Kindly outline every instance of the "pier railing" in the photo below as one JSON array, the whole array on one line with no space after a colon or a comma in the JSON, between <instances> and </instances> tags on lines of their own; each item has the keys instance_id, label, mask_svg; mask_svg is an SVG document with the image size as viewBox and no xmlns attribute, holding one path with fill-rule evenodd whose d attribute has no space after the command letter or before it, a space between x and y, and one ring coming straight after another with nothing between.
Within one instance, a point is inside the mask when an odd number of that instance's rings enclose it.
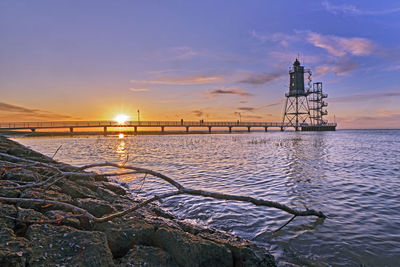
<instances>
[{"instance_id":1,"label":"pier railing","mask_svg":"<svg viewBox=\"0 0 400 267\"><path fill-rule=\"evenodd\" d=\"M75 128L103 128L104 133L110 128L116 127L119 128L133 128L136 133L138 128L149 127L160 127L162 132L168 127L182 127L186 128L186 132L189 132L189 128L197 128L206 127L210 133L212 128L219 127L227 127L231 133L232 128L244 127L247 128L249 132L252 127L263 127L266 132L268 128L273 127L278 128L282 131L286 128L294 127L294 125L290 123L274 122L254 122L228 121L224 122L208 121L185 121L129 121L122 123L114 121L65 121L43 122L6 122L0 123L0 130L30 130L33 132L40 129L47 129L68 128L70 132L73 132ZM336 123L330 123L320 126L310 127L311 125L304 124L299 127L305 127L309 130L316 128L316 130L326 130L330 127L334 130L336 126Z\"/></svg>"},{"instance_id":2,"label":"pier railing","mask_svg":"<svg viewBox=\"0 0 400 267\"><path fill-rule=\"evenodd\" d=\"M43 128L67 128L74 127L72 128L87 127L133 127L137 126L144 127L194 127L192 126L201 127L249 127L286 127L290 126L286 123L276 122L218 122L203 121L205 122L197 121L128 121L123 123L119 123L115 121L55 121L53 122L6 122L0 123L0 129L20 129Z\"/></svg>"}]
</instances>

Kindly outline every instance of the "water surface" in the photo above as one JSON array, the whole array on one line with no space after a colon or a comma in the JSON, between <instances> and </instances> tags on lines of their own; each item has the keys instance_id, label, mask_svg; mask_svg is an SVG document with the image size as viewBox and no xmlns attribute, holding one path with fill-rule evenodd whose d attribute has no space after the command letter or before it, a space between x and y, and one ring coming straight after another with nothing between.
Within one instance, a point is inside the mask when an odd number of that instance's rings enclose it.
<instances>
[{"instance_id":1,"label":"water surface","mask_svg":"<svg viewBox=\"0 0 400 267\"><path fill-rule=\"evenodd\" d=\"M128 158L128 164L152 169L171 177L188 187L232 194L244 195L276 201L301 209L307 207L322 211L329 217L324 220L309 217L296 219L276 234L271 234L292 216L276 209L260 207L245 203L215 200L189 196L176 196L161 204L178 216L233 233L256 242L269 248L281 266L400 266L400 130L344 130L333 132L281 132L203 135L164 135L116 137L98 137L15 138L21 143L50 156L62 145L55 158L74 165L81 165L104 161L123 162ZM128 184L134 194L146 196L174 189L158 180L147 177L144 183L142 177L122 176L117 179Z\"/></svg>"}]
</instances>

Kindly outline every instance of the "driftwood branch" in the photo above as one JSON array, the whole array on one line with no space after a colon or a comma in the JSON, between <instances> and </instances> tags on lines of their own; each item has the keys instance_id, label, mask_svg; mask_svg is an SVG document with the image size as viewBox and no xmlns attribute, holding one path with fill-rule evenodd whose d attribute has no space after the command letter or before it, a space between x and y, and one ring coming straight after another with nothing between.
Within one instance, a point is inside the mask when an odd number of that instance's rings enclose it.
<instances>
[{"instance_id":1,"label":"driftwood branch","mask_svg":"<svg viewBox=\"0 0 400 267\"><path fill-rule=\"evenodd\" d=\"M63 202L50 200L41 199L23 198L16 198L0 197L0 201L4 202L15 203L36 203L49 204L57 206L64 207L68 209L81 214L89 218L89 219L94 221L97 218L91 214L87 211L86 210L71 204Z\"/></svg>"},{"instance_id":2,"label":"driftwood branch","mask_svg":"<svg viewBox=\"0 0 400 267\"><path fill-rule=\"evenodd\" d=\"M106 176L111 176L133 174L139 174L150 175L159 178L175 187L178 190L154 196L142 202L122 211L107 215L100 218L96 217L84 209L68 203L57 201L41 199L0 197L1 202L19 203L24 202L49 204L66 208L82 215L92 222L99 223L103 223L122 216L141 208L153 202L174 196L184 194L224 200L237 201L251 203L257 206L264 206L279 209L293 215L293 217L276 231L278 231L291 222L296 216L315 216L322 218L327 217L320 211L316 211L312 209L301 210L295 209L283 204L277 202L245 196L234 195L187 188L182 185L171 178L153 170L126 165L126 162L122 165L106 162L86 165L76 169L78 171L72 171L66 172L62 171L58 168L46 163L39 162L38 164L43 167L47 167L51 166L51 169L56 171L57 174L51 176L47 179L39 183L33 184L20 185L12 187L0 187L4 189L22 189L32 187L40 187L46 185L45 188L46 189L58 181L71 175L77 175L91 177L99 174L84 172L85 170L98 167L112 167L122 169L131 170L120 174L116 173L100 174ZM11 156L6 154L0 153L0 157L16 160L17 157ZM32 164L35 164L35 161L29 160L23 160Z\"/></svg>"}]
</instances>

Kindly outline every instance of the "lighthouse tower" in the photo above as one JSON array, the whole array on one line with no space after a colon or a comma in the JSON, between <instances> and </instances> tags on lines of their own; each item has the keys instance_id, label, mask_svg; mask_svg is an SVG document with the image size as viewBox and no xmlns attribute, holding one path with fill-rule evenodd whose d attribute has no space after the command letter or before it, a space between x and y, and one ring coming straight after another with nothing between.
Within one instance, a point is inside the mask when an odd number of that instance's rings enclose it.
<instances>
[{"instance_id":1,"label":"lighthouse tower","mask_svg":"<svg viewBox=\"0 0 400 267\"><path fill-rule=\"evenodd\" d=\"M304 78L304 74L307 73L309 74L309 87L311 83L311 70L305 70L303 66L301 66L297 58L289 70L290 80L289 89L289 93L285 93L286 100L284 113L283 120L283 124L288 124L289 127L293 126L296 132L301 129L302 124L306 124L307 120L310 120L310 110L307 97L310 91L308 87L305 90Z\"/></svg>"}]
</instances>

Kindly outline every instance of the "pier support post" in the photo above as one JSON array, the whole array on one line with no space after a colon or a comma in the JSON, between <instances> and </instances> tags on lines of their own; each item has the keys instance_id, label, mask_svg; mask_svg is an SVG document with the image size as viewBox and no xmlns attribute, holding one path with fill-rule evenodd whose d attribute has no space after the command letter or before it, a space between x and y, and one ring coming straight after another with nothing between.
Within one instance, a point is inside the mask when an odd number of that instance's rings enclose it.
<instances>
[{"instance_id":1,"label":"pier support post","mask_svg":"<svg viewBox=\"0 0 400 267\"><path fill-rule=\"evenodd\" d=\"M73 133L73 127L70 127L70 132Z\"/></svg>"},{"instance_id":2,"label":"pier support post","mask_svg":"<svg viewBox=\"0 0 400 267\"><path fill-rule=\"evenodd\" d=\"M106 132L107 132L107 128L108 127L104 126L103 131Z\"/></svg>"},{"instance_id":3,"label":"pier support post","mask_svg":"<svg viewBox=\"0 0 400 267\"><path fill-rule=\"evenodd\" d=\"M186 132L189 132L189 126L186 126Z\"/></svg>"},{"instance_id":4,"label":"pier support post","mask_svg":"<svg viewBox=\"0 0 400 267\"><path fill-rule=\"evenodd\" d=\"M232 127L228 127L229 129L229 133L233 132L232 131Z\"/></svg>"},{"instance_id":5,"label":"pier support post","mask_svg":"<svg viewBox=\"0 0 400 267\"><path fill-rule=\"evenodd\" d=\"M35 132L37 130L34 128L29 129L33 132Z\"/></svg>"},{"instance_id":6,"label":"pier support post","mask_svg":"<svg viewBox=\"0 0 400 267\"><path fill-rule=\"evenodd\" d=\"M268 130L268 127L265 127L265 132L269 131Z\"/></svg>"},{"instance_id":7,"label":"pier support post","mask_svg":"<svg viewBox=\"0 0 400 267\"><path fill-rule=\"evenodd\" d=\"M135 126L134 127L134 132L137 133L137 128L139 127Z\"/></svg>"},{"instance_id":8,"label":"pier support post","mask_svg":"<svg viewBox=\"0 0 400 267\"><path fill-rule=\"evenodd\" d=\"M211 128L211 126L207 127L209 128L209 133L211 133L212 126Z\"/></svg>"},{"instance_id":9,"label":"pier support post","mask_svg":"<svg viewBox=\"0 0 400 267\"><path fill-rule=\"evenodd\" d=\"M161 126L161 132L164 132L164 126Z\"/></svg>"},{"instance_id":10,"label":"pier support post","mask_svg":"<svg viewBox=\"0 0 400 267\"><path fill-rule=\"evenodd\" d=\"M283 126L282 128L281 126L280 131L282 131L283 133L284 129Z\"/></svg>"},{"instance_id":11,"label":"pier support post","mask_svg":"<svg viewBox=\"0 0 400 267\"><path fill-rule=\"evenodd\" d=\"M249 133L251 128L251 127L249 125L248 130Z\"/></svg>"}]
</instances>

